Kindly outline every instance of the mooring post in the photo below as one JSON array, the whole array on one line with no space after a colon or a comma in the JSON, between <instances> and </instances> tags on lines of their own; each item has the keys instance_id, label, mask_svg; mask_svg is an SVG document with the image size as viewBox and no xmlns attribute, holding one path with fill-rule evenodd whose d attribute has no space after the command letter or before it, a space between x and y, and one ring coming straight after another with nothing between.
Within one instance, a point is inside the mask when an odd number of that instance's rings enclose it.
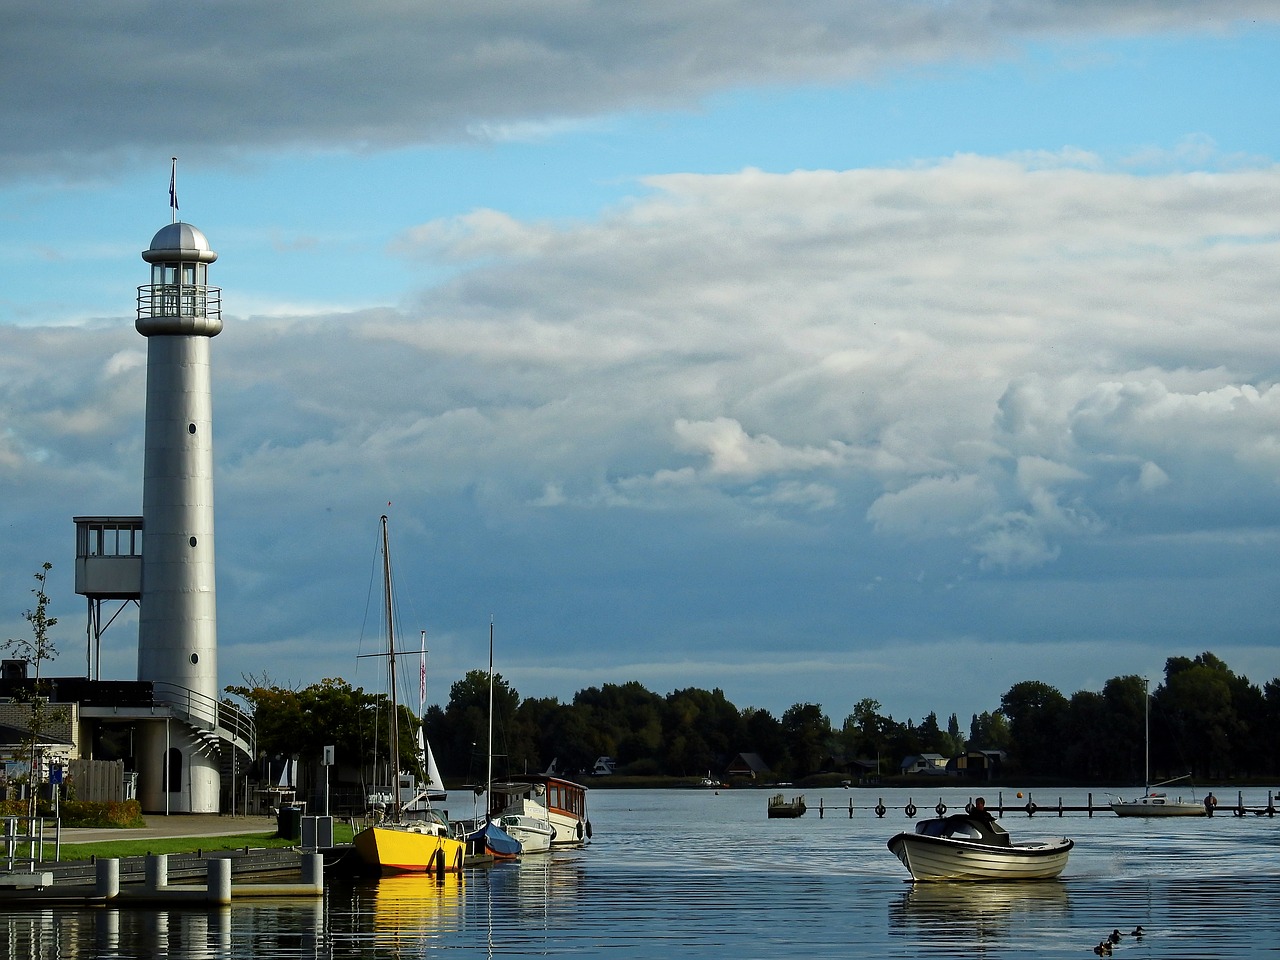
<instances>
[{"instance_id":1,"label":"mooring post","mask_svg":"<svg viewBox=\"0 0 1280 960\"><path fill-rule=\"evenodd\" d=\"M151 893L168 886L167 873L168 854L146 854L144 869L144 881L146 889Z\"/></svg>"},{"instance_id":2,"label":"mooring post","mask_svg":"<svg viewBox=\"0 0 1280 960\"><path fill-rule=\"evenodd\" d=\"M231 863L230 858L216 858L207 860L207 895L209 902L221 904L230 904L232 896Z\"/></svg>"},{"instance_id":3,"label":"mooring post","mask_svg":"<svg viewBox=\"0 0 1280 960\"><path fill-rule=\"evenodd\" d=\"M301 866L301 883L314 887L319 890L323 888L324 875L323 864L323 855L319 853L303 855Z\"/></svg>"},{"instance_id":4,"label":"mooring post","mask_svg":"<svg viewBox=\"0 0 1280 960\"><path fill-rule=\"evenodd\" d=\"M95 861L95 891L97 895L108 900L116 898L119 894L119 877L120 861L116 858L105 858Z\"/></svg>"}]
</instances>

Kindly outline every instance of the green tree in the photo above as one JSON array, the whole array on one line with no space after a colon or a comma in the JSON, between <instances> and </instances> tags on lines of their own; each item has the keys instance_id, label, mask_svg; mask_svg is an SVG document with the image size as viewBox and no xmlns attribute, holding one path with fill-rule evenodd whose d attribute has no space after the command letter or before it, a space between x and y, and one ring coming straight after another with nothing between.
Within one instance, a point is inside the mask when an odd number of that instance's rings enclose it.
<instances>
[{"instance_id":1,"label":"green tree","mask_svg":"<svg viewBox=\"0 0 1280 960\"><path fill-rule=\"evenodd\" d=\"M1065 697L1055 688L1041 681L1024 681L1014 685L1001 699L1001 712L1009 719L1011 743L1010 760L1028 774L1047 775L1060 771L1066 735L1065 725L1068 703Z\"/></svg>"},{"instance_id":2,"label":"green tree","mask_svg":"<svg viewBox=\"0 0 1280 960\"><path fill-rule=\"evenodd\" d=\"M1138 675L1126 675L1109 679L1103 686L1102 697L1105 704L1101 730L1095 732L1093 744L1103 763L1101 771L1104 778L1132 783L1142 783L1145 775L1145 727L1147 687L1146 681Z\"/></svg>"},{"instance_id":3,"label":"green tree","mask_svg":"<svg viewBox=\"0 0 1280 960\"><path fill-rule=\"evenodd\" d=\"M664 703L662 734L667 747L662 763L669 772L683 776L700 775L713 771L717 772L732 759L733 755L743 750L746 739L746 725L741 714L718 687L712 691L695 688L688 688L670 693ZM659 744L655 744L653 754L657 756Z\"/></svg>"},{"instance_id":4,"label":"green tree","mask_svg":"<svg viewBox=\"0 0 1280 960\"><path fill-rule=\"evenodd\" d=\"M734 750L735 754L739 752L754 752L772 769L776 769L778 764L782 763L786 755L786 735L779 720L772 715L770 711L762 708L749 707L742 712L742 719L744 727L745 746Z\"/></svg>"},{"instance_id":5,"label":"green tree","mask_svg":"<svg viewBox=\"0 0 1280 960\"><path fill-rule=\"evenodd\" d=\"M488 767L490 680L488 670L472 670L451 686L449 702L444 711L440 761L445 769L473 784L483 783ZM507 769L508 751L502 743L519 739L516 728L520 696L499 673L493 675L494 753L501 754L502 764L495 763L495 770Z\"/></svg>"},{"instance_id":6,"label":"green tree","mask_svg":"<svg viewBox=\"0 0 1280 960\"><path fill-rule=\"evenodd\" d=\"M1008 718L999 710L972 715L968 743L969 749L986 750L1008 750L1011 744L1010 728Z\"/></svg>"},{"instance_id":7,"label":"green tree","mask_svg":"<svg viewBox=\"0 0 1280 960\"><path fill-rule=\"evenodd\" d=\"M957 715L953 712L949 717L947 734L950 739L950 748L948 756L954 756L963 753L966 748L965 738L961 732Z\"/></svg>"},{"instance_id":8,"label":"green tree","mask_svg":"<svg viewBox=\"0 0 1280 960\"><path fill-rule=\"evenodd\" d=\"M333 745L340 764L352 764L380 780L386 776L390 753L387 735L391 702L385 694L372 695L338 678L328 678L299 691L273 683L269 678L248 676L243 684L228 686L225 690L248 704L256 726L260 754L270 757L298 757L303 763L303 787L307 782L309 768L319 761L325 746ZM404 707L400 706L399 747L401 769L420 778L423 773L417 749L416 734L420 721Z\"/></svg>"},{"instance_id":9,"label":"green tree","mask_svg":"<svg viewBox=\"0 0 1280 960\"><path fill-rule=\"evenodd\" d=\"M795 779L820 771L830 752L829 744L832 734L830 721L819 704L807 703L796 703L785 711L781 719L781 726L787 742L788 751L785 772Z\"/></svg>"},{"instance_id":10,"label":"green tree","mask_svg":"<svg viewBox=\"0 0 1280 960\"><path fill-rule=\"evenodd\" d=\"M1166 661L1166 683L1152 696L1153 759L1169 777L1185 772L1210 776L1230 776L1236 767L1232 744L1246 740L1246 731L1237 709L1237 701L1251 699L1250 685L1231 671L1225 663L1208 651L1192 659L1177 656Z\"/></svg>"},{"instance_id":11,"label":"green tree","mask_svg":"<svg viewBox=\"0 0 1280 960\"><path fill-rule=\"evenodd\" d=\"M32 638L9 638L3 648L17 654L18 658L34 666L34 674L31 685L20 692L19 696L27 699L30 710L27 735L20 743L19 758L30 764L28 810L28 816L34 817L37 788L43 780L43 761L42 746L53 725L67 722L69 714L66 708L50 708L48 694L41 679L41 666L44 661L56 659L57 651L48 631L58 623L57 618L48 616L49 598L45 591L48 573L53 565L46 561L34 576L38 585L30 591L36 596L36 606L24 612L24 618L31 626Z\"/></svg>"}]
</instances>

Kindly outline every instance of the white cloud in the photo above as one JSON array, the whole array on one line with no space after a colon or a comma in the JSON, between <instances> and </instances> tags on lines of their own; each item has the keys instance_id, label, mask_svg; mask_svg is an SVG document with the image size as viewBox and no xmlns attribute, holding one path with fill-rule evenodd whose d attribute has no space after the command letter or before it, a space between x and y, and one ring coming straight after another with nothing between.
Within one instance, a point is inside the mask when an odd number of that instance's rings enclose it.
<instances>
[{"instance_id":1,"label":"white cloud","mask_svg":"<svg viewBox=\"0 0 1280 960\"><path fill-rule=\"evenodd\" d=\"M314 632L318 648L340 650L374 517L392 500L411 578L447 631L461 635L496 606L521 622L522 649L558 650L556 665L517 655L508 672L569 664L601 642L600 630L664 663L693 647L715 664L748 647L778 649L800 631L836 647L883 645L918 628L924 643L942 630L1007 639L1047 621L1075 639L1160 633L1160 642L1217 647L1225 608L1241 614L1230 626L1250 644L1270 628L1238 594L1275 588L1272 541L1280 451L1280 357L1273 305L1280 301L1280 169L1154 178L968 156L911 169L653 177L647 194L593 222L541 225L498 212L405 235L467 266L402 309L240 323L213 342L223 631L250 672L258 645ZM124 320L117 329L0 328L0 487L12 543L56 545L73 512L137 512L143 384L138 337ZM1147 560L1152 582L1123 602L1107 598ZM25 550L6 561L12 583L43 557ZM1257 582L1222 576L1224 552ZM1090 623L1085 608L1114 619Z\"/></svg>"}]
</instances>

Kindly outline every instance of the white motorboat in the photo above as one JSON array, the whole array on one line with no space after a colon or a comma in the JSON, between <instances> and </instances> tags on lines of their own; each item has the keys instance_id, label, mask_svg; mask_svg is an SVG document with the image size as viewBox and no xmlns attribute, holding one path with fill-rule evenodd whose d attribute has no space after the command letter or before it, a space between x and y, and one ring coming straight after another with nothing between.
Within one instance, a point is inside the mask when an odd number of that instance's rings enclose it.
<instances>
[{"instance_id":1,"label":"white motorboat","mask_svg":"<svg viewBox=\"0 0 1280 960\"><path fill-rule=\"evenodd\" d=\"M586 846L592 835L592 828L586 812L586 787L550 774L528 776L490 784L490 816L518 837L520 825L514 822L512 828L506 825L509 817L526 817L549 824L551 831L550 841L552 849Z\"/></svg>"},{"instance_id":2,"label":"white motorboat","mask_svg":"<svg viewBox=\"0 0 1280 960\"><path fill-rule=\"evenodd\" d=\"M524 853L529 854L546 852L551 849L552 838L555 832L549 820L525 814L508 814L499 818L495 822L505 831L520 841Z\"/></svg>"},{"instance_id":3,"label":"white motorboat","mask_svg":"<svg viewBox=\"0 0 1280 960\"><path fill-rule=\"evenodd\" d=\"M984 811L933 818L918 822L914 832L899 833L888 841L888 846L916 881L959 880L978 881L1048 880L1058 877L1065 868L1074 842L1068 838L1014 843L1001 825Z\"/></svg>"}]
</instances>

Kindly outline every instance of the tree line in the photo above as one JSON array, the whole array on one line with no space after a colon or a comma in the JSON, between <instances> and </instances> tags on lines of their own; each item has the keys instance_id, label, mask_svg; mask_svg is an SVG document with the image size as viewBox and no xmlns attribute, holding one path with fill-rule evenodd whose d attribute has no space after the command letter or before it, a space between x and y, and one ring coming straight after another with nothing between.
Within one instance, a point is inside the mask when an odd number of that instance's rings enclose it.
<instances>
[{"instance_id":1,"label":"tree line","mask_svg":"<svg viewBox=\"0 0 1280 960\"><path fill-rule=\"evenodd\" d=\"M720 775L737 753L758 753L776 780L791 780L846 768L853 759L880 775L897 774L902 758L931 752L950 758L972 750L1002 751L1004 775L1103 783L1142 783L1146 761L1145 730L1150 729L1150 767L1153 781L1188 774L1205 781L1280 774L1280 747L1274 734L1280 721L1280 679L1257 687L1208 651L1193 658L1168 658L1163 681L1149 691L1145 679L1131 674L1108 679L1100 692L1080 691L1068 697L1046 682L1029 680L1014 684L1002 697L998 709L973 715L965 729L953 712L944 725L932 711L920 721L895 721L875 699L863 698L837 726L816 703L797 702L778 716L758 707L738 708L718 689L685 688L659 696L636 681L586 688L565 703L556 698L522 698L500 674L493 677L495 776L545 770L552 762L560 772L582 776L601 755L615 759L619 774L689 778ZM331 678L299 690L250 678L226 691L249 704L257 725L261 754L318 761L324 745L335 745L340 757L385 761L389 699ZM401 706L401 756L406 770L419 774L415 737L421 719L441 772L450 783L482 783L488 765L490 675L477 669L452 685L448 702L417 718Z\"/></svg>"}]
</instances>

